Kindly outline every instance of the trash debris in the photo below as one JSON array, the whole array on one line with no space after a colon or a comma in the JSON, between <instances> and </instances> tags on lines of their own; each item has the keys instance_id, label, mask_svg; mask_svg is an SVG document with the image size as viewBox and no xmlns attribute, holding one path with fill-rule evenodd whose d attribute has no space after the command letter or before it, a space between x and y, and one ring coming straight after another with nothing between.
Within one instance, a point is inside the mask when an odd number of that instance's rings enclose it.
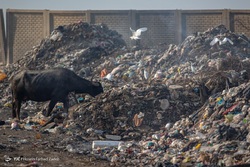
<instances>
[{"instance_id":1,"label":"trash debris","mask_svg":"<svg viewBox=\"0 0 250 167\"><path fill-rule=\"evenodd\" d=\"M7 79L7 76L4 72L0 71L0 81L3 81L6 77Z\"/></svg>"},{"instance_id":2,"label":"trash debris","mask_svg":"<svg viewBox=\"0 0 250 167\"><path fill-rule=\"evenodd\" d=\"M143 120L144 114L140 112L139 114L135 114L134 118L133 119L135 127L136 126L140 126L141 125Z\"/></svg>"},{"instance_id":3,"label":"trash debris","mask_svg":"<svg viewBox=\"0 0 250 167\"><path fill-rule=\"evenodd\" d=\"M121 141L110 141L106 140L108 141L93 141L92 145L92 149L102 148L109 147L118 147L118 146L120 142Z\"/></svg>"},{"instance_id":4,"label":"trash debris","mask_svg":"<svg viewBox=\"0 0 250 167\"><path fill-rule=\"evenodd\" d=\"M214 44L219 43L219 45L222 45L227 43L228 41L232 46L234 44L231 40L225 37L223 40L220 40L220 39L216 37L216 38L213 39L210 43L211 46L216 45Z\"/></svg>"},{"instance_id":5,"label":"trash debris","mask_svg":"<svg viewBox=\"0 0 250 167\"><path fill-rule=\"evenodd\" d=\"M15 121L11 123L11 130L16 130L20 128L19 124L17 124L19 123Z\"/></svg>"},{"instance_id":6,"label":"trash debris","mask_svg":"<svg viewBox=\"0 0 250 167\"><path fill-rule=\"evenodd\" d=\"M115 135L105 135L106 139L113 140L117 140L117 141L121 140L121 136Z\"/></svg>"},{"instance_id":7,"label":"trash debris","mask_svg":"<svg viewBox=\"0 0 250 167\"><path fill-rule=\"evenodd\" d=\"M47 119L41 114L45 103L32 103L26 102L26 107L20 110L27 110L35 115L30 119L41 129L41 133L60 133L60 142L54 142L59 146L71 153L80 153L93 154L96 158L105 159L113 165L120 166L218 166L245 164L249 163L250 134L249 129L250 116L249 112L250 84L249 80L250 72L250 39L243 34L238 34L230 31L222 24L202 32L198 32L189 36L177 45L173 44L154 48L127 48L121 36L116 32L108 29L106 25L92 25L82 22L61 26L61 27L52 32L50 36L41 41L40 45L35 47L24 55L19 61L4 68L6 76L13 76L22 68L39 70L54 67L63 67L73 70L82 77L95 79L100 81L104 89L104 93L94 99L85 94L69 96L73 120L62 121L67 115L60 115L61 119L54 117L46 127L40 128ZM11 102L11 95L8 82L5 78L0 88L1 97L0 101L1 107L8 107ZM53 112L60 110L62 106L58 105ZM10 138L11 142L15 143L15 138ZM16 129L16 125L12 124L13 129ZM92 148L86 147L91 144ZM23 126L27 128L32 129L28 126Z\"/></svg>"}]
</instances>

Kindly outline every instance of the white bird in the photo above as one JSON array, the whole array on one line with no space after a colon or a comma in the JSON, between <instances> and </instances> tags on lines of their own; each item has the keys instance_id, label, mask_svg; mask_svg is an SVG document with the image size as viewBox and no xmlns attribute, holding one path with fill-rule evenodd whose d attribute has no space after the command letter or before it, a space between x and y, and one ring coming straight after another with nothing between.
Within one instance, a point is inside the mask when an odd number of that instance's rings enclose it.
<instances>
[{"instance_id":1,"label":"white bird","mask_svg":"<svg viewBox=\"0 0 250 167\"><path fill-rule=\"evenodd\" d=\"M219 45L222 45L228 42L232 45L234 44L231 40L226 37L222 40L220 40L220 39L216 37L216 38L213 39L210 43L211 47L212 46L218 42L219 42Z\"/></svg>"},{"instance_id":2,"label":"white bird","mask_svg":"<svg viewBox=\"0 0 250 167\"><path fill-rule=\"evenodd\" d=\"M143 32L147 31L147 28L145 27L137 29L136 31L134 30L130 27L131 33L132 31L132 36L130 37L132 40L136 40L141 39L139 37L141 36L141 32Z\"/></svg>"}]
</instances>

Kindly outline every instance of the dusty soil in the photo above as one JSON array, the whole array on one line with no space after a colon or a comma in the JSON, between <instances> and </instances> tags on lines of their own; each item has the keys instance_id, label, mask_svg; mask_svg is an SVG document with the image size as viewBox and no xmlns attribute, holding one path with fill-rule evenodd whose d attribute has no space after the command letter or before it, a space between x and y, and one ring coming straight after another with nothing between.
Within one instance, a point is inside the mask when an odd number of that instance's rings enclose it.
<instances>
[{"instance_id":1,"label":"dusty soil","mask_svg":"<svg viewBox=\"0 0 250 167\"><path fill-rule=\"evenodd\" d=\"M53 142L57 142L62 137L57 134L46 133L48 134L40 133L39 134L38 129L34 130L26 130L22 129L16 130L11 130L10 125L0 125L0 166L27 166L52 167L56 166L65 167L71 166L76 167L80 167L85 166L92 167L96 166L105 167L110 166L109 162L104 160L97 160L94 156L90 155L78 154L70 153L63 148L54 147ZM0 111L0 120L4 121L11 117L11 109L9 108ZM31 165L32 163L34 164L36 163L38 165ZM9 157L10 161L6 162Z\"/></svg>"}]
</instances>

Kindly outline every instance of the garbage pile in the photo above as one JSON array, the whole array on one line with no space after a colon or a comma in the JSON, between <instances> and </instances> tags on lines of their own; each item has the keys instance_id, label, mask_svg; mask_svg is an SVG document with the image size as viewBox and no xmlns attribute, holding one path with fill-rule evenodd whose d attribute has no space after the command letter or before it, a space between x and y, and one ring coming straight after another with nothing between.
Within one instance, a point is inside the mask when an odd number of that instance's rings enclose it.
<instances>
[{"instance_id":1,"label":"garbage pile","mask_svg":"<svg viewBox=\"0 0 250 167\"><path fill-rule=\"evenodd\" d=\"M40 45L35 47L16 63L10 65L3 70L9 77L24 68L40 70L55 67L63 67L71 69L81 76L87 78L93 77L101 81L105 89L104 93L93 99L86 95L75 95L77 100L71 99L71 119L65 123L61 121L65 116L61 115L45 127L41 128L41 132L58 133L63 135L63 139L57 144L70 152L81 153L93 153L98 158L110 160L112 166L146 166L150 165L159 166L218 166L250 163L249 102L250 82L248 82L250 73L250 41L245 35L231 32L223 25L211 28L204 32L198 32L189 36L179 45L169 45L164 49L160 48L142 49L135 47L131 49L127 48L122 38L117 32L110 30L104 25L90 25L86 23L80 22L65 26L60 26L53 31L49 37L41 41ZM1 91L5 96L0 100L2 106L8 107L10 102L10 95L8 82L5 78ZM24 118L24 123L42 124L44 118L39 111L34 117ZM46 103L32 103L26 104L26 109L41 110ZM93 150L85 145L93 140ZM59 104L54 111L56 112L62 108ZM83 143L83 138L87 138L89 142ZM101 144L94 140L102 140Z\"/></svg>"},{"instance_id":2,"label":"garbage pile","mask_svg":"<svg viewBox=\"0 0 250 167\"><path fill-rule=\"evenodd\" d=\"M51 67L51 66L56 67L60 66L61 67L73 68L76 71L84 65L86 65L96 59L100 59L101 56L106 56L110 54L119 48L125 46L125 42L122 38L122 36L115 31L111 30L104 24L100 24L92 25L85 22L81 22L75 23L69 25L59 26L51 32L50 36L42 40L38 46L34 46L32 50L27 52L14 66L10 66L12 71L16 68L26 68L32 70L36 70L45 69Z\"/></svg>"}]
</instances>

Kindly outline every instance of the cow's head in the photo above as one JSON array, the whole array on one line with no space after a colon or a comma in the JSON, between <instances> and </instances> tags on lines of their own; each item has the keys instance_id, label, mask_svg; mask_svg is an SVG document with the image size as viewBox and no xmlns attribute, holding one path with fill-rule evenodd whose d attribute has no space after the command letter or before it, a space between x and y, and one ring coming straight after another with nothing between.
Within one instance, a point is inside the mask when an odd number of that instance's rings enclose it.
<instances>
[{"instance_id":1,"label":"cow's head","mask_svg":"<svg viewBox=\"0 0 250 167\"><path fill-rule=\"evenodd\" d=\"M89 94L94 97L104 92L103 89L102 84L99 82L92 82L92 90Z\"/></svg>"}]
</instances>

